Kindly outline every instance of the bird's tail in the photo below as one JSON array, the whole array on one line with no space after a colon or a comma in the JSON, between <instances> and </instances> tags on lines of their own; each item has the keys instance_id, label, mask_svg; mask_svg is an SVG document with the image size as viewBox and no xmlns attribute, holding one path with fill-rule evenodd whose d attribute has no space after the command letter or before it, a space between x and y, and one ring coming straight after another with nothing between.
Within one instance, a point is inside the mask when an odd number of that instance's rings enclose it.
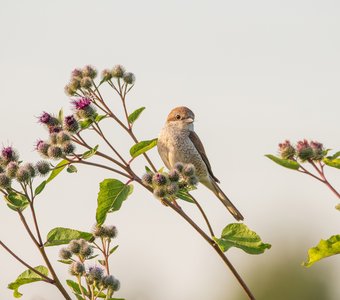
<instances>
[{"instance_id":1,"label":"bird's tail","mask_svg":"<svg viewBox=\"0 0 340 300\"><path fill-rule=\"evenodd\" d=\"M214 192L216 196L220 199L223 204L233 216L237 221L241 221L245 219L244 218L240 212L238 210L228 198L218 185L212 178L210 181L211 184L207 185L206 186Z\"/></svg>"}]
</instances>

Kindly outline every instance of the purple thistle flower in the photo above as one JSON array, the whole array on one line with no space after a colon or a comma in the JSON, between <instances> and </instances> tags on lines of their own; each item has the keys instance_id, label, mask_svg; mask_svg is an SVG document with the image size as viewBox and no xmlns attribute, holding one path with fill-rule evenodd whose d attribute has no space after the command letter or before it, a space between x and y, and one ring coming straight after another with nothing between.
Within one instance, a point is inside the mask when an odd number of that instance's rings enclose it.
<instances>
[{"instance_id":1,"label":"purple thistle flower","mask_svg":"<svg viewBox=\"0 0 340 300\"><path fill-rule=\"evenodd\" d=\"M3 158L7 161L9 161L13 160L14 155L15 157L14 151L12 147L8 146L3 148L1 153L2 153Z\"/></svg>"},{"instance_id":2,"label":"purple thistle flower","mask_svg":"<svg viewBox=\"0 0 340 300\"><path fill-rule=\"evenodd\" d=\"M79 125L77 121L76 120L73 115L68 115L70 116L66 116L64 120L64 129L70 132L75 132L79 129Z\"/></svg>"},{"instance_id":3,"label":"purple thistle flower","mask_svg":"<svg viewBox=\"0 0 340 300\"><path fill-rule=\"evenodd\" d=\"M303 162L307 160L312 159L314 155L314 152L311 146L307 140L305 138L304 140L298 141L296 146L297 154L301 161Z\"/></svg>"},{"instance_id":4,"label":"purple thistle flower","mask_svg":"<svg viewBox=\"0 0 340 300\"><path fill-rule=\"evenodd\" d=\"M294 147L291 144L289 140L285 140L284 142L280 143L279 144L279 152L282 158L285 159L293 159L295 155L296 152Z\"/></svg>"},{"instance_id":5,"label":"purple thistle flower","mask_svg":"<svg viewBox=\"0 0 340 300\"><path fill-rule=\"evenodd\" d=\"M43 124L49 124L50 121L52 117L49 113L45 112L43 112L41 116L39 118L39 122Z\"/></svg>"},{"instance_id":6,"label":"purple thistle flower","mask_svg":"<svg viewBox=\"0 0 340 300\"><path fill-rule=\"evenodd\" d=\"M76 68L76 69L73 70L71 74L72 77L82 77L82 73L81 69Z\"/></svg>"},{"instance_id":7,"label":"purple thistle flower","mask_svg":"<svg viewBox=\"0 0 340 300\"><path fill-rule=\"evenodd\" d=\"M74 106L76 110L82 110L86 108L91 104L91 100L89 98L83 97L77 100L72 101L72 103Z\"/></svg>"}]
</instances>

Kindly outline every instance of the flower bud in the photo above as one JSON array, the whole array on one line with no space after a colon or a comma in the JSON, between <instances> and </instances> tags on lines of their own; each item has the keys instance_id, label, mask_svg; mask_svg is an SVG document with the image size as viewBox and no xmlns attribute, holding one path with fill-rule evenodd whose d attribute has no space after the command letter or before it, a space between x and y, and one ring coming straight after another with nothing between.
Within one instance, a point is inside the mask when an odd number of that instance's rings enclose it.
<instances>
[{"instance_id":1,"label":"flower bud","mask_svg":"<svg viewBox=\"0 0 340 300\"><path fill-rule=\"evenodd\" d=\"M19 182L28 182L31 177L29 169L28 169L24 166L20 166L18 170L17 169L16 178Z\"/></svg>"},{"instance_id":2,"label":"flower bud","mask_svg":"<svg viewBox=\"0 0 340 300\"><path fill-rule=\"evenodd\" d=\"M296 153L296 151L294 147L291 144L289 140L287 140L282 143L279 143L279 150L280 156L284 159L293 159Z\"/></svg>"},{"instance_id":3,"label":"flower bud","mask_svg":"<svg viewBox=\"0 0 340 300\"><path fill-rule=\"evenodd\" d=\"M162 198L166 196L166 190L164 188L158 187L156 188L155 188L153 192L154 196L158 198Z\"/></svg>"},{"instance_id":4,"label":"flower bud","mask_svg":"<svg viewBox=\"0 0 340 300\"><path fill-rule=\"evenodd\" d=\"M102 71L102 75L101 76L103 81L106 81L111 80L112 76L112 74L110 70L106 69Z\"/></svg>"},{"instance_id":5,"label":"flower bud","mask_svg":"<svg viewBox=\"0 0 340 300\"><path fill-rule=\"evenodd\" d=\"M135 75L133 73L127 72L129 73L125 73L123 77L124 82L127 84L134 84L135 80Z\"/></svg>"},{"instance_id":6,"label":"flower bud","mask_svg":"<svg viewBox=\"0 0 340 300\"><path fill-rule=\"evenodd\" d=\"M50 164L46 161L40 161L36 163L36 168L39 173L43 176L49 173L51 168L50 169Z\"/></svg>"},{"instance_id":7,"label":"flower bud","mask_svg":"<svg viewBox=\"0 0 340 300\"><path fill-rule=\"evenodd\" d=\"M49 140L52 145L56 145L57 143L57 134L56 132L52 132L51 134L50 132L49 139Z\"/></svg>"},{"instance_id":8,"label":"flower bud","mask_svg":"<svg viewBox=\"0 0 340 300\"><path fill-rule=\"evenodd\" d=\"M82 78L80 82L80 86L83 88L88 89L92 86L92 81L90 77L85 77L83 78Z\"/></svg>"},{"instance_id":9,"label":"flower bud","mask_svg":"<svg viewBox=\"0 0 340 300\"><path fill-rule=\"evenodd\" d=\"M109 238L115 238L117 236L118 232L116 226L110 225L106 226L104 226L105 237L106 235Z\"/></svg>"},{"instance_id":10,"label":"flower bud","mask_svg":"<svg viewBox=\"0 0 340 300\"><path fill-rule=\"evenodd\" d=\"M0 188L9 188L11 185L11 180L6 174L2 173L0 173Z\"/></svg>"},{"instance_id":11,"label":"flower bud","mask_svg":"<svg viewBox=\"0 0 340 300\"><path fill-rule=\"evenodd\" d=\"M82 71L82 76L85 77L90 77L90 79L94 79L97 75L97 70L93 67L89 65L88 65L84 67Z\"/></svg>"},{"instance_id":12,"label":"flower bud","mask_svg":"<svg viewBox=\"0 0 340 300\"><path fill-rule=\"evenodd\" d=\"M111 72L112 76L113 77L118 78L122 78L125 72L125 68L124 67L120 65L116 65L112 70Z\"/></svg>"},{"instance_id":13,"label":"flower bud","mask_svg":"<svg viewBox=\"0 0 340 300\"><path fill-rule=\"evenodd\" d=\"M16 177L16 173L19 167L18 163L14 161L10 161L12 162L9 162L6 168L6 175L10 178L14 178Z\"/></svg>"},{"instance_id":14,"label":"flower bud","mask_svg":"<svg viewBox=\"0 0 340 300\"><path fill-rule=\"evenodd\" d=\"M179 162L177 162L176 164L175 162L174 169L175 169L180 173L182 173L184 167L183 163Z\"/></svg>"},{"instance_id":15,"label":"flower bud","mask_svg":"<svg viewBox=\"0 0 340 300\"><path fill-rule=\"evenodd\" d=\"M2 163L5 165L6 165L11 161L17 161L19 156L18 155L17 153L12 147L8 146L9 147L4 147L1 152Z\"/></svg>"},{"instance_id":16,"label":"flower bud","mask_svg":"<svg viewBox=\"0 0 340 300\"><path fill-rule=\"evenodd\" d=\"M103 226L97 224L95 225L94 226L92 230L93 235L96 237L103 237L105 234L105 230Z\"/></svg>"},{"instance_id":17,"label":"flower bud","mask_svg":"<svg viewBox=\"0 0 340 300\"><path fill-rule=\"evenodd\" d=\"M75 261L77 262L73 262L70 266L70 270L69 270L71 275L73 275L78 276L78 275L82 276L84 274L85 270L85 266L81 262Z\"/></svg>"},{"instance_id":18,"label":"flower bud","mask_svg":"<svg viewBox=\"0 0 340 300\"><path fill-rule=\"evenodd\" d=\"M75 89L72 85L68 84L64 87L64 93L65 91L66 95L70 96L74 96L76 93L77 89Z\"/></svg>"},{"instance_id":19,"label":"flower bud","mask_svg":"<svg viewBox=\"0 0 340 300\"><path fill-rule=\"evenodd\" d=\"M61 248L63 249L60 249L59 253L59 257L62 259L67 260L71 258L72 256L72 252L65 248Z\"/></svg>"},{"instance_id":20,"label":"flower bud","mask_svg":"<svg viewBox=\"0 0 340 300\"><path fill-rule=\"evenodd\" d=\"M305 161L313 158L314 153L312 148L306 139L302 140L304 141L298 141L296 149L297 150L297 154L301 161L303 162Z\"/></svg>"},{"instance_id":21,"label":"flower bud","mask_svg":"<svg viewBox=\"0 0 340 300\"><path fill-rule=\"evenodd\" d=\"M62 157L63 156L63 152L61 148L58 146L54 145L50 145L50 147L48 149L47 154L49 158L54 159L58 159Z\"/></svg>"},{"instance_id":22,"label":"flower bud","mask_svg":"<svg viewBox=\"0 0 340 300\"><path fill-rule=\"evenodd\" d=\"M36 146L36 150L42 155L46 157L48 157L48 151L50 146L51 145L47 143L42 140L38 140Z\"/></svg>"},{"instance_id":23,"label":"flower bud","mask_svg":"<svg viewBox=\"0 0 340 300\"><path fill-rule=\"evenodd\" d=\"M58 119L54 117L50 114L46 112L43 112L39 118L38 118L40 123L44 124L48 126L57 126L59 123Z\"/></svg>"},{"instance_id":24,"label":"flower bud","mask_svg":"<svg viewBox=\"0 0 340 300\"><path fill-rule=\"evenodd\" d=\"M316 141L311 141L310 145L313 150L313 160L317 160L317 161L321 160L325 156L324 151L323 144Z\"/></svg>"},{"instance_id":25,"label":"flower bud","mask_svg":"<svg viewBox=\"0 0 340 300\"><path fill-rule=\"evenodd\" d=\"M176 183L172 183L168 185L166 190L167 192L167 194L171 195L175 195L178 191L178 185Z\"/></svg>"},{"instance_id":26,"label":"flower bud","mask_svg":"<svg viewBox=\"0 0 340 300\"><path fill-rule=\"evenodd\" d=\"M68 248L68 250L75 254L79 254L80 252L81 246L78 240L73 240L69 243Z\"/></svg>"},{"instance_id":27,"label":"flower bud","mask_svg":"<svg viewBox=\"0 0 340 300\"><path fill-rule=\"evenodd\" d=\"M183 173L186 176L191 176L195 174L195 169L194 165L190 164L187 164L184 166Z\"/></svg>"},{"instance_id":28,"label":"flower bud","mask_svg":"<svg viewBox=\"0 0 340 300\"><path fill-rule=\"evenodd\" d=\"M70 141L71 138L70 135L63 131L60 131L56 136L56 140L58 144L62 144L66 142Z\"/></svg>"},{"instance_id":29,"label":"flower bud","mask_svg":"<svg viewBox=\"0 0 340 300\"><path fill-rule=\"evenodd\" d=\"M71 78L82 78L82 70L78 68L74 69L71 73Z\"/></svg>"},{"instance_id":30,"label":"flower bud","mask_svg":"<svg viewBox=\"0 0 340 300\"><path fill-rule=\"evenodd\" d=\"M90 246L86 240L82 239L80 239L79 242L80 246L80 250L79 254L83 257L86 258L92 255L93 254L93 250L92 246Z\"/></svg>"},{"instance_id":31,"label":"flower bud","mask_svg":"<svg viewBox=\"0 0 340 300\"><path fill-rule=\"evenodd\" d=\"M187 178L186 179L187 184L191 186L197 185L198 183L198 178L194 175L191 176Z\"/></svg>"},{"instance_id":32,"label":"flower bud","mask_svg":"<svg viewBox=\"0 0 340 300\"><path fill-rule=\"evenodd\" d=\"M152 175L148 173L146 173L142 176L142 180L143 184L148 185L150 185L152 182Z\"/></svg>"},{"instance_id":33,"label":"flower bud","mask_svg":"<svg viewBox=\"0 0 340 300\"><path fill-rule=\"evenodd\" d=\"M64 154L68 155L73 153L75 149L74 143L73 145L72 142L65 142L62 146L62 150Z\"/></svg>"},{"instance_id":34,"label":"flower bud","mask_svg":"<svg viewBox=\"0 0 340 300\"><path fill-rule=\"evenodd\" d=\"M95 108L93 106L89 106L81 110L78 110L76 113L77 118L80 119L85 119L90 118L95 116L96 112Z\"/></svg>"},{"instance_id":35,"label":"flower bud","mask_svg":"<svg viewBox=\"0 0 340 300\"><path fill-rule=\"evenodd\" d=\"M35 177L36 175L36 171L34 165L31 163L26 163L20 167L22 167L22 168L26 169L29 173L31 178Z\"/></svg>"},{"instance_id":36,"label":"flower bud","mask_svg":"<svg viewBox=\"0 0 340 300\"><path fill-rule=\"evenodd\" d=\"M153 183L158 186L162 186L166 184L167 182L167 177L160 173L157 173L153 175L152 180Z\"/></svg>"},{"instance_id":37,"label":"flower bud","mask_svg":"<svg viewBox=\"0 0 340 300\"><path fill-rule=\"evenodd\" d=\"M91 267L89 267L89 270L87 274L88 278L90 281L99 282L102 280L103 274L104 273L102 268L95 266Z\"/></svg>"},{"instance_id":38,"label":"flower bud","mask_svg":"<svg viewBox=\"0 0 340 300\"><path fill-rule=\"evenodd\" d=\"M71 116L66 116L64 120L64 129L69 132L74 133L79 129L79 125L77 121L76 120L73 115L69 115Z\"/></svg>"},{"instance_id":39,"label":"flower bud","mask_svg":"<svg viewBox=\"0 0 340 300\"><path fill-rule=\"evenodd\" d=\"M180 177L178 171L175 169L174 169L170 171L168 175L170 181L173 182L178 182L178 181Z\"/></svg>"},{"instance_id":40,"label":"flower bud","mask_svg":"<svg viewBox=\"0 0 340 300\"><path fill-rule=\"evenodd\" d=\"M102 278L101 285L105 288L111 287L111 289L114 285L116 280L112 275L107 275Z\"/></svg>"},{"instance_id":41,"label":"flower bud","mask_svg":"<svg viewBox=\"0 0 340 300\"><path fill-rule=\"evenodd\" d=\"M116 278L112 286L112 290L114 291L118 291L120 288L120 281L117 279Z\"/></svg>"}]
</instances>

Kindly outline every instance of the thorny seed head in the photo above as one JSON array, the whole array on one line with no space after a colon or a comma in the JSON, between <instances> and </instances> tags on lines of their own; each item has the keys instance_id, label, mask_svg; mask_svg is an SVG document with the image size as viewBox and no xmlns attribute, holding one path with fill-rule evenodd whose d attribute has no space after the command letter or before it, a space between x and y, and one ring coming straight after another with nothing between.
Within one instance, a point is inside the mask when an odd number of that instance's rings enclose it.
<instances>
[{"instance_id":1,"label":"thorny seed head","mask_svg":"<svg viewBox=\"0 0 340 300\"><path fill-rule=\"evenodd\" d=\"M87 275L89 280L92 281L96 282L100 282L103 276L104 271L103 270L102 268L96 266L92 266L91 268L90 266Z\"/></svg>"},{"instance_id":2,"label":"thorny seed head","mask_svg":"<svg viewBox=\"0 0 340 300\"><path fill-rule=\"evenodd\" d=\"M108 276L104 276L102 279L101 284L104 288L112 287L113 286L116 279L111 275L106 275Z\"/></svg>"},{"instance_id":3,"label":"thorny seed head","mask_svg":"<svg viewBox=\"0 0 340 300\"><path fill-rule=\"evenodd\" d=\"M16 174L16 179L20 182L28 182L31 177L30 172L25 166L20 166Z\"/></svg>"},{"instance_id":4,"label":"thorny seed head","mask_svg":"<svg viewBox=\"0 0 340 300\"><path fill-rule=\"evenodd\" d=\"M79 125L77 121L76 120L73 115L68 115L70 116L66 116L64 120L64 129L69 132L74 133L79 129Z\"/></svg>"},{"instance_id":5,"label":"thorny seed head","mask_svg":"<svg viewBox=\"0 0 340 300\"><path fill-rule=\"evenodd\" d=\"M111 287L113 291L118 291L120 288L120 281L117 279L116 278L112 286Z\"/></svg>"},{"instance_id":6,"label":"thorny seed head","mask_svg":"<svg viewBox=\"0 0 340 300\"><path fill-rule=\"evenodd\" d=\"M134 84L135 80L135 75L133 73L129 72L127 73L125 73L123 77L124 82L127 84Z\"/></svg>"},{"instance_id":7,"label":"thorny seed head","mask_svg":"<svg viewBox=\"0 0 340 300\"><path fill-rule=\"evenodd\" d=\"M19 156L18 155L16 151L10 146L6 147L3 147L1 153L1 159L4 164L5 165L6 165L11 161L17 161Z\"/></svg>"},{"instance_id":8,"label":"thorny seed head","mask_svg":"<svg viewBox=\"0 0 340 300\"><path fill-rule=\"evenodd\" d=\"M177 183L172 183L167 186L167 190L166 190L168 195L175 195L178 191L179 190L178 185Z\"/></svg>"},{"instance_id":9,"label":"thorny seed head","mask_svg":"<svg viewBox=\"0 0 340 300\"><path fill-rule=\"evenodd\" d=\"M36 163L36 168L40 175L44 176L48 174L50 171L51 170L50 165L47 161L40 161Z\"/></svg>"},{"instance_id":10,"label":"thorny seed head","mask_svg":"<svg viewBox=\"0 0 340 300\"><path fill-rule=\"evenodd\" d=\"M122 78L125 72L125 68L121 65L118 65L114 66L114 67L111 72L112 76L113 77L118 78Z\"/></svg>"},{"instance_id":11,"label":"thorny seed head","mask_svg":"<svg viewBox=\"0 0 340 300\"><path fill-rule=\"evenodd\" d=\"M56 139L58 144L62 144L66 142L70 141L71 138L70 135L63 131L61 131L56 135Z\"/></svg>"},{"instance_id":12,"label":"thorny seed head","mask_svg":"<svg viewBox=\"0 0 340 300\"><path fill-rule=\"evenodd\" d=\"M111 79L112 78L112 74L110 70L106 69L105 68L102 72L101 76L103 81L107 81Z\"/></svg>"},{"instance_id":13,"label":"thorny seed head","mask_svg":"<svg viewBox=\"0 0 340 300\"><path fill-rule=\"evenodd\" d=\"M175 162L174 169L175 169L180 173L182 173L184 167L183 163L179 162L177 162L176 164Z\"/></svg>"},{"instance_id":14,"label":"thorny seed head","mask_svg":"<svg viewBox=\"0 0 340 300\"><path fill-rule=\"evenodd\" d=\"M279 150L280 156L284 159L293 159L296 153L296 151L294 147L291 144L289 140L285 140L284 142L280 143L279 144Z\"/></svg>"},{"instance_id":15,"label":"thorny seed head","mask_svg":"<svg viewBox=\"0 0 340 300\"><path fill-rule=\"evenodd\" d=\"M62 259L67 260L71 258L72 256L72 252L70 251L66 248L61 248L59 252L59 257Z\"/></svg>"},{"instance_id":16,"label":"thorny seed head","mask_svg":"<svg viewBox=\"0 0 340 300\"><path fill-rule=\"evenodd\" d=\"M84 274L85 270L85 266L81 262L75 261L77 262L73 262L70 266L70 270L69 270L71 275L75 275L75 276L79 275L82 276Z\"/></svg>"},{"instance_id":17,"label":"thorny seed head","mask_svg":"<svg viewBox=\"0 0 340 300\"><path fill-rule=\"evenodd\" d=\"M194 186L198 184L198 178L194 175L191 176L187 178L186 179L187 184L190 186Z\"/></svg>"},{"instance_id":18,"label":"thorny seed head","mask_svg":"<svg viewBox=\"0 0 340 300\"><path fill-rule=\"evenodd\" d=\"M82 76L85 77L90 77L90 79L94 79L97 75L97 70L93 67L89 65L88 65L84 67L82 71Z\"/></svg>"},{"instance_id":19,"label":"thorny seed head","mask_svg":"<svg viewBox=\"0 0 340 300\"><path fill-rule=\"evenodd\" d=\"M319 161L320 160L325 156L323 145L322 143L315 141L311 141L310 144L314 154L313 155L313 160Z\"/></svg>"},{"instance_id":20,"label":"thorny seed head","mask_svg":"<svg viewBox=\"0 0 340 300\"><path fill-rule=\"evenodd\" d=\"M142 177L142 182L146 185L151 185L152 181L152 175L148 173L145 173Z\"/></svg>"},{"instance_id":21,"label":"thorny seed head","mask_svg":"<svg viewBox=\"0 0 340 300\"><path fill-rule=\"evenodd\" d=\"M154 174L152 178L152 182L157 186L162 186L166 184L167 183L167 179L166 176L161 173L157 173L155 174Z\"/></svg>"},{"instance_id":22,"label":"thorny seed head","mask_svg":"<svg viewBox=\"0 0 340 300\"><path fill-rule=\"evenodd\" d=\"M58 159L62 157L63 156L63 152L61 148L58 146L54 145L50 145L50 147L48 149L47 154L49 158L54 159Z\"/></svg>"},{"instance_id":23,"label":"thorny seed head","mask_svg":"<svg viewBox=\"0 0 340 300\"><path fill-rule=\"evenodd\" d=\"M79 253L81 256L86 258L92 255L93 251L93 249L86 240L82 239L79 240L80 247L80 251Z\"/></svg>"},{"instance_id":24,"label":"thorny seed head","mask_svg":"<svg viewBox=\"0 0 340 300\"><path fill-rule=\"evenodd\" d=\"M118 232L116 226L112 225L106 225L108 226L104 226L104 228L105 236L109 238L115 238L117 236Z\"/></svg>"},{"instance_id":25,"label":"thorny seed head","mask_svg":"<svg viewBox=\"0 0 340 300\"><path fill-rule=\"evenodd\" d=\"M153 192L154 196L158 198L162 198L166 196L166 190L164 188L160 187L156 187Z\"/></svg>"},{"instance_id":26,"label":"thorny seed head","mask_svg":"<svg viewBox=\"0 0 340 300\"><path fill-rule=\"evenodd\" d=\"M75 149L75 147L73 143L71 142L65 142L62 146L62 150L64 154L68 155L73 153Z\"/></svg>"},{"instance_id":27,"label":"thorny seed head","mask_svg":"<svg viewBox=\"0 0 340 300\"><path fill-rule=\"evenodd\" d=\"M49 131L50 134L55 133L60 133L58 132L62 131L62 129L60 125L55 125L57 126L50 126L48 127Z\"/></svg>"},{"instance_id":28,"label":"thorny seed head","mask_svg":"<svg viewBox=\"0 0 340 300\"><path fill-rule=\"evenodd\" d=\"M175 169L174 169L170 171L168 175L170 181L173 182L178 182L178 181L180 177L178 171Z\"/></svg>"},{"instance_id":29,"label":"thorny seed head","mask_svg":"<svg viewBox=\"0 0 340 300\"><path fill-rule=\"evenodd\" d=\"M314 154L313 150L309 143L305 138L304 140L298 141L297 144L296 148L297 152L297 155L300 159L303 162L307 160L312 159Z\"/></svg>"},{"instance_id":30,"label":"thorny seed head","mask_svg":"<svg viewBox=\"0 0 340 300\"><path fill-rule=\"evenodd\" d=\"M194 165L190 164L187 164L184 166L183 173L186 176L191 176L195 174L195 169Z\"/></svg>"},{"instance_id":31,"label":"thorny seed head","mask_svg":"<svg viewBox=\"0 0 340 300\"><path fill-rule=\"evenodd\" d=\"M82 70L78 68L75 68L71 73L71 77L74 78L74 77L79 78L83 77L82 76Z\"/></svg>"},{"instance_id":32,"label":"thorny seed head","mask_svg":"<svg viewBox=\"0 0 340 300\"><path fill-rule=\"evenodd\" d=\"M79 254L81 247L81 246L78 240L73 240L69 243L68 248L68 250L72 252L74 254Z\"/></svg>"},{"instance_id":33,"label":"thorny seed head","mask_svg":"<svg viewBox=\"0 0 340 300\"><path fill-rule=\"evenodd\" d=\"M40 117L38 117L40 123L44 124L50 127L51 126L57 126L59 123L58 119L53 116L50 114L46 112L43 112Z\"/></svg>"},{"instance_id":34,"label":"thorny seed head","mask_svg":"<svg viewBox=\"0 0 340 300\"><path fill-rule=\"evenodd\" d=\"M81 79L80 84L81 87L87 89L91 88L92 84L92 81L90 77L85 77Z\"/></svg>"},{"instance_id":35,"label":"thorny seed head","mask_svg":"<svg viewBox=\"0 0 340 300\"><path fill-rule=\"evenodd\" d=\"M36 175L36 170L33 164L31 163L26 163L20 167L22 167L22 168L26 169L29 173L31 178L35 177Z\"/></svg>"},{"instance_id":36,"label":"thorny seed head","mask_svg":"<svg viewBox=\"0 0 340 300\"><path fill-rule=\"evenodd\" d=\"M105 230L103 226L96 224L95 224L92 229L92 232L95 237L103 237L105 234Z\"/></svg>"},{"instance_id":37,"label":"thorny seed head","mask_svg":"<svg viewBox=\"0 0 340 300\"><path fill-rule=\"evenodd\" d=\"M10 162L9 162L6 168L6 175L10 178L14 178L16 177L16 173L19 167L18 163L16 161L12 161Z\"/></svg>"},{"instance_id":38,"label":"thorny seed head","mask_svg":"<svg viewBox=\"0 0 340 300\"><path fill-rule=\"evenodd\" d=\"M91 118L95 116L96 112L95 108L91 105L90 105L81 110L78 110L76 113L76 117L79 119L84 119Z\"/></svg>"},{"instance_id":39,"label":"thorny seed head","mask_svg":"<svg viewBox=\"0 0 340 300\"><path fill-rule=\"evenodd\" d=\"M50 146L50 144L45 142L46 141L41 140L38 140L36 144L36 149L42 156L47 157L48 157L48 150Z\"/></svg>"},{"instance_id":40,"label":"thorny seed head","mask_svg":"<svg viewBox=\"0 0 340 300\"><path fill-rule=\"evenodd\" d=\"M77 89L74 88L74 86L73 88L71 84L67 84L64 88L64 91L66 95L70 96L74 96L76 93Z\"/></svg>"},{"instance_id":41,"label":"thorny seed head","mask_svg":"<svg viewBox=\"0 0 340 300\"><path fill-rule=\"evenodd\" d=\"M50 132L49 139L49 140L52 145L54 145L58 144L57 139L57 134L59 133L53 132L51 134Z\"/></svg>"},{"instance_id":42,"label":"thorny seed head","mask_svg":"<svg viewBox=\"0 0 340 300\"><path fill-rule=\"evenodd\" d=\"M11 180L6 174L2 173L0 173L0 188L9 188L11 185Z\"/></svg>"}]
</instances>

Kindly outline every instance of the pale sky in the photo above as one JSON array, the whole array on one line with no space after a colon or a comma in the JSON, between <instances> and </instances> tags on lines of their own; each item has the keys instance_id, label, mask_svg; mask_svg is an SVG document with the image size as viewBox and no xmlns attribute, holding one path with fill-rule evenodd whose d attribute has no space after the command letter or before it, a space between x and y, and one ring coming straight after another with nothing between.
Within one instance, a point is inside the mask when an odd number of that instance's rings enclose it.
<instances>
[{"instance_id":1,"label":"pale sky","mask_svg":"<svg viewBox=\"0 0 340 300\"><path fill-rule=\"evenodd\" d=\"M338 202L328 189L310 178L275 165L263 156L268 153L276 154L278 142L288 138L293 142L303 138L320 140L328 148L339 150L340 70L340 3L336 1L153 1L0 1L0 60L1 104L0 137L3 145L11 144L20 151L22 159L35 161L40 158L32 149L37 138L46 138L46 134L35 118L43 111L56 112L62 107L68 112L71 106L63 90L73 68L91 64L100 70L121 64L136 75L136 84L128 99L129 111L142 106L147 107L136 125L136 133L140 140L157 137L168 113L174 106L183 105L190 107L196 114L195 129L204 144L214 172L221 182L222 187L245 217L245 223L274 247L263 255L251 256L237 250L231 250L228 256L255 294L260 287L252 284L254 277L259 278L264 270L286 260L292 270L302 273L300 264L306 257L308 248L339 232L339 212L333 208ZM111 262L113 273L121 282L121 289L116 296L133 300L234 300L242 292L237 282L218 257L190 227L141 188L135 185L135 191L120 211L108 217L108 223L118 226L120 247ZM87 231L93 226L99 182L112 175L100 170L80 168L77 175L62 174L46 190L37 204L37 211L44 236L54 227L63 226ZM42 263L34 247L26 236L16 215L3 202L0 208L0 238L33 265ZM208 212L217 233L233 220L209 191L201 186L194 193ZM0 248L0 299L9 299L13 296L6 286L25 269ZM326 272L333 300L340 298L337 271L340 267L340 257L331 257L302 272L304 277ZM43 284L22 287L23 299L29 300L60 299L57 289ZM108 123L106 127L107 136L127 155L133 142ZM56 249L49 249L54 265L63 280L70 277L65 266L57 263ZM339 189L339 171L328 170L329 179ZM113 95L108 102L121 113L118 98ZM183 208L194 216L199 217L193 205L183 204ZM163 166L154 148L149 154L158 166ZM137 172L142 175L144 163L140 157L135 164ZM263 275L263 284L270 280Z\"/></svg>"}]
</instances>

